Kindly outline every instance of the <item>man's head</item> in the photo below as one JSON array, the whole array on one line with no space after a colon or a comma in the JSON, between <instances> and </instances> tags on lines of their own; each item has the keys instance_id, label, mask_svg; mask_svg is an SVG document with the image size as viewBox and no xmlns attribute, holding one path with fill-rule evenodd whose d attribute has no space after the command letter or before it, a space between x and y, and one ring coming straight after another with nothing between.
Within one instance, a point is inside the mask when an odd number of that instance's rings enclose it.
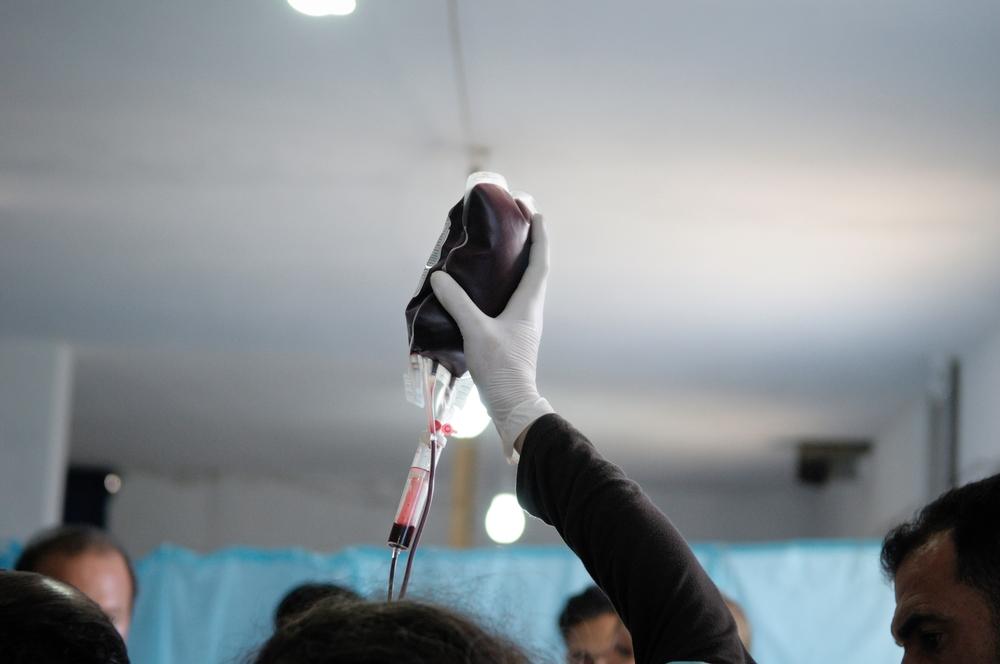
<instances>
[{"instance_id":1,"label":"man's head","mask_svg":"<svg viewBox=\"0 0 1000 664\"><path fill-rule=\"evenodd\" d=\"M0 571L0 643L5 664L125 664L129 662L124 643L120 635L99 607L80 592L65 584L35 573Z\"/></svg>"},{"instance_id":2,"label":"man's head","mask_svg":"<svg viewBox=\"0 0 1000 664\"><path fill-rule=\"evenodd\" d=\"M101 607L123 638L127 638L137 588L135 576L127 554L109 535L95 528L84 526L65 526L42 532L29 542L15 565L15 569L39 573L75 587Z\"/></svg>"},{"instance_id":3,"label":"man's head","mask_svg":"<svg viewBox=\"0 0 1000 664\"><path fill-rule=\"evenodd\" d=\"M921 509L915 519L894 528L885 538L881 554L883 568L895 585L896 609L892 624L893 636L905 650L904 663L911 664L946 662L971 662L1000 664L1000 474L950 491Z\"/></svg>"},{"instance_id":4,"label":"man's head","mask_svg":"<svg viewBox=\"0 0 1000 664\"><path fill-rule=\"evenodd\" d=\"M275 628L279 629L304 613L321 600L332 599L343 601L360 601L361 597L352 590L333 583L305 583L291 589L280 601L275 611L274 620Z\"/></svg>"},{"instance_id":5,"label":"man's head","mask_svg":"<svg viewBox=\"0 0 1000 664\"><path fill-rule=\"evenodd\" d=\"M568 600L558 619L558 625L567 648L567 661L573 664L635 664L631 635L620 619L613 606L601 590L594 585Z\"/></svg>"}]
</instances>

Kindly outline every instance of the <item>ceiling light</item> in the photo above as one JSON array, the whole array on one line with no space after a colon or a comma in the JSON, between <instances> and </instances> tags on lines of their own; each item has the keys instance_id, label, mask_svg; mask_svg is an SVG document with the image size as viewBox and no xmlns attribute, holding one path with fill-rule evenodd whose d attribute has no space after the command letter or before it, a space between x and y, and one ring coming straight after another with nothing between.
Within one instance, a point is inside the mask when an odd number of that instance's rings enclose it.
<instances>
[{"instance_id":1,"label":"ceiling light","mask_svg":"<svg viewBox=\"0 0 1000 664\"><path fill-rule=\"evenodd\" d=\"M122 489L122 481L120 476L115 473L107 473L103 483L106 491L110 494L116 494Z\"/></svg>"},{"instance_id":2,"label":"ceiling light","mask_svg":"<svg viewBox=\"0 0 1000 664\"><path fill-rule=\"evenodd\" d=\"M451 423L455 432L452 437L464 439L474 438L482 433L490 423L491 419L481 401L477 388L473 385L462 409L453 416Z\"/></svg>"},{"instance_id":3,"label":"ceiling light","mask_svg":"<svg viewBox=\"0 0 1000 664\"><path fill-rule=\"evenodd\" d=\"M488 535L495 543L506 544L512 543L519 539L525 530L525 520L524 513L513 493L500 493L494 497L487 512L485 520L485 527Z\"/></svg>"},{"instance_id":4,"label":"ceiling light","mask_svg":"<svg viewBox=\"0 0 1000 664\"><path fill-rule=\"evenodd\" d=\"M356 0L288 0L288 4L300 13L314 17L331 16L329 15L342 16L351 14L356 9Z\"/></svg>"}]
</instances>

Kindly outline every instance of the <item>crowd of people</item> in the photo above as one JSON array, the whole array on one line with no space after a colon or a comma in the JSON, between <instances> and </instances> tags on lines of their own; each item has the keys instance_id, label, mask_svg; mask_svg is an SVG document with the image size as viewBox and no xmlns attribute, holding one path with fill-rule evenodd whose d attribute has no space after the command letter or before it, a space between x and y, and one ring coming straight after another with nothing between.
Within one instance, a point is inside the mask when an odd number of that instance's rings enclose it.
<instances>
[{"instance_id":1,"label":"crowd of people","mask_svg":"<svg viewBox=\"0 0 1000 664\"><path fill-rule=\"evenodd\" d=\"M510 456L517 461L517 495L523 508L554 527L583 563L597 585L569 599L558 620L569 662L588 663L697 661L718 664L751 664L751 628L739 606L721 594L670 521L618 467L603 458L587 438L559 415L538 392L535 377L548 266L548 242L541 216L532 217L531 263L504 312L496 318L484 316L449 275L437 271L430 278L435 294L461 328L470 370ZM885 537L881 563L895 590L896 608L891 635L903 648L903 664L957 663L1000 664L1000 475L947 491ZM28 544L13 571L0 572L0 649L10 663L128 663L125 643L138 587L128 556L108 535L90 528L64 528L41 535ZM445 664L497 664L536 661L537 657L510 639L449 608L415 601L387 602L361 598L351 591L327 584L312 584L294 589L276 609L273 634L250 658L256 664L302 664L430 662Z\"/></svg>"}]
</instances>

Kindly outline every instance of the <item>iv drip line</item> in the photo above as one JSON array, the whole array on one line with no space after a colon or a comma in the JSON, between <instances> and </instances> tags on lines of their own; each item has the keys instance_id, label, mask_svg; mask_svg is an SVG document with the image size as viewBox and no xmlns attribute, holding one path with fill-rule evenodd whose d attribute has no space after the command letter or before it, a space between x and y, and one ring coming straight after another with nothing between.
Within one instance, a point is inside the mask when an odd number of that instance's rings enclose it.
<instances>
[{"instance_id":1,"label":"iv drip line","mask_svg":"<svg viewBox=\"0 0 1000 664\"><path fill-rule=\"evenodd\" d=\"M400 590L399 599L405 598L409 583L413 561L422 532L432 503L434 487L436 458L436 452L437 442L433 437L431 440L431 467L428 477L428 489L426 503L414 536L414 540L412 545L409 550L402 583Z\"/></svg>"},{"instance_id":2,"label":"iv drip line","mask_svg":"<svg viewBox=\"0 0 1000 664\"><path fill-rule=\"evenodd\" d=\"M446 434L437 432L439 426L445 431L449 430L434 417L437 409L442 420L448 415L455 395L456 378L450 376L447 383L440 382L437 375L440 363L421 356L418 360L422 374L422 389L427 420L427 442L430 458L426 471L426 492L417 484L409 484L405 487L400 512L405 512L405 517L397 516L398 525L403 528L399 541L389 538L392 549L387 594L387 601L393 601L396 568L400 550L407 549L408 553L404 574L397 599L403 599L408 589L415 552L418 546L433 500L438 452L446 443ZM408 543L405 536L406 526L411 526L412 512L420 508L412 543ZM421 451L419 447L411 472L424 466L418 461ZM439 386L443 387L435 395L435 388ZM422 492L425 498L418 503ZM412 506L406 511L407 503ZM414 502L408 503L411 498Z\"/></svg>"}]
</instances>

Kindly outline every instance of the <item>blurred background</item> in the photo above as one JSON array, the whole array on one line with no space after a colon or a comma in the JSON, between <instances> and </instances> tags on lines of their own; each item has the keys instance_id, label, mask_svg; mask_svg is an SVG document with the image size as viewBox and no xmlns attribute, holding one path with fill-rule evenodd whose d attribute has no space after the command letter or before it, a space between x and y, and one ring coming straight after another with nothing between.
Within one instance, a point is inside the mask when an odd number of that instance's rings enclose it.
<instances>
[{"instance_id":1,"label":"blurred background","mask_svg":"<svg viewBox=\"0 0 1000 664\"><path fill-rule=\"evenodd\" d=\"M401 388L407 353L403 311L431 248L471 169L495 170L534 195L550 226L553 262L539 372L541 394L639 482L690 540L730 543L877 537L946 487L1000 471L1000 8L994 2L653 2L360 0L349 16L309 17L282 0L144 2L0 1L0 484L0 536L16 542L63 518L101 523L139 558L168 543L203 554L233 546L334 552L360 545L383 545L423 419ZM482 525L493 495L514 488L493 427L470 441L451 441L424 542L435 547L495 547ZM530 518L517 546L561 544L553 530Z\"/></svg>"}]
</instances>

